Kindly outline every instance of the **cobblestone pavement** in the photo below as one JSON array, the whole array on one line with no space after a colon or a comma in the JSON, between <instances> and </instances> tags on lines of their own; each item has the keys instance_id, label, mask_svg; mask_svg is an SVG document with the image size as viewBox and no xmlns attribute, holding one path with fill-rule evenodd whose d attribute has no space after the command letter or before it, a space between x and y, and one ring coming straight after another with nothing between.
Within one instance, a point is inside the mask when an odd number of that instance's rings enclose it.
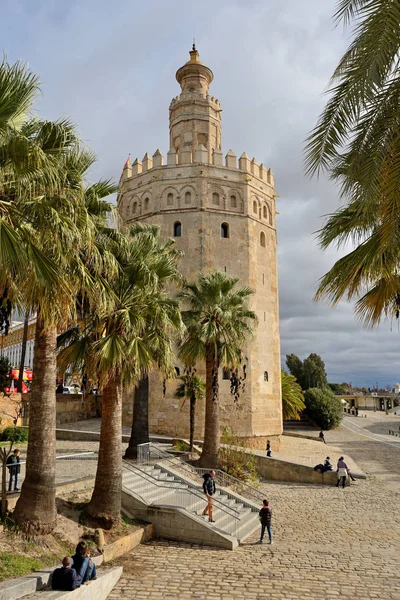
<instances>
[{"instance_id":1,"label":"cobblestone pavement","mask_svg":"<svg viewBox=\"0 0 400 600\"><path fill-rule=\"evenodd\" d=\"M124 574L109 599L153 599L206 600L271 600L280 599L297 600L346 598L390 600L400 600L400 449L367 438L342 426L337 431L327 433L327 450L331 444L341 449L345 455L351 455L370 478L366 481L360 481L344 490L333 487L271 483L264 482L263 487L272 504L274 541L273 545L258 545L256 533L234 552L159 540L142 545L120 562L124 565Z\"/></svg>"}]
</instances>

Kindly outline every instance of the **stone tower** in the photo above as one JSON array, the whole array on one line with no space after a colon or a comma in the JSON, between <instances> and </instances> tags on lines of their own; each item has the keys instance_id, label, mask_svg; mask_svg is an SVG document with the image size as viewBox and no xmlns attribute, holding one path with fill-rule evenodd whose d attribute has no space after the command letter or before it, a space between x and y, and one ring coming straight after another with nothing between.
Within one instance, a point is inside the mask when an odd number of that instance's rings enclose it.
<instances>
[{"instance_id":1,"label":"stone tower","mask_svg":"<svg viewBox=\"0 0 400 600\"><path fill-rule=\"evenodd\" d=\"M193 45L189 61L177 71L176 76L182 92L170 103L170 145L166 166L159 150L125 165L121 178L118 205L122 219L127 224L139 221L158 225L164 238L174 237L178 248L185 252L180 268L191 280L199 273L218 269L239 278L241 286L250 286L255 292L251 299L251 306L259 320L255 338L249 342L244 352L246 359L246 376L244 388L237 403L230 392L229 372L220 372L221 423L229 425L236 434L250 439L254 446L264 446L265 440L282 434L279 323L274 180L271 170L243 153L238 160L232 150L228 151L224 160L221 148L221 107L219 101L208 93L213 77L212 71L200 61L198 52ZM187 437L189 426L189 406L174 398L177 381L168 381L164 396L162 382L156 372L150 376L150 431ZM198 402L196 435L202 436L204 424L204 405ZM131 425L131 398L124 405L124 423ZM177 359L175 371L183 373L183 366Z\"/></svg>"}]
</instances>

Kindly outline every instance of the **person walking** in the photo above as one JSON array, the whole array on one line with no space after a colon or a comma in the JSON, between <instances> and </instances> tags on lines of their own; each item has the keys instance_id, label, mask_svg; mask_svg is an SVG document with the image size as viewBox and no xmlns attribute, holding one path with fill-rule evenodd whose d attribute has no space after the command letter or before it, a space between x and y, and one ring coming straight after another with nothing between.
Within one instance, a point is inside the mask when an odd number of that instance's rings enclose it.
<instances>
[{"instance_id":1,"label":"person walking","mask_svg":"<svg viewBox=\"0 0 400 600\"><path fill-rule=\"evenodd\" d=\"M264 498L262 507L259 513L259 517L261 524L261 533L259 543L262 545L265 532L266 528L268 533L269 539L269 543L272 544L272 533L271 526L272 514L272 510L269 506L269 501Z\"/></svg>"},{"instance_id":2,"label":"person walking","mask_svg":"<svg viewBox=\"0 0 400 600\"><path fill-rule=\"evenodd\" d=\"M214 478L216 474L214 470L209 471L211 472L203 474L203 490L207 498L207 505L205 509L202 514L204 515L208 515L209 519L207 520L210 522L215 522L213 519L213 512L214 496L216 492L216 487Z\"/></svg>"},{"instance_id":3,"label":"person walking","mask_svg":"<svg viewBox=\"0 0 400 600\"><path fill-rule=\"evenodd\" d=\"M19 491L18 484L18 477L20 473L20 449L15 449L13 453L7 459L6 463L8 467L9 471L9 482L8 491L11 492L12 490L13 478L14 480L14 491Z\"/></svg>"},{"instance_id":4,"label":"person walking","mask_svg":"<svg viewBox=\"0 0 400 600\"><path fill-rule=\"evenodd\" d=\"M323 431L321 430L319 434L319 438L326 444L326 442Z\"/></svg>"},{"instance_id":5,"label":"person walking","mask_svg":"<svg viewBox=\"0 0 400 600\"><path fill-rule=\"evenodd\" d=\"M346 485L346 481L348 474L348 467L345 461L343 456L339 458L337 465L338 480L337 481L336 487L339 487L342 481L342 485L344 489Z\"/></svg>"},{"instance_id":6,"label":"person walking","mask_svg":"<svg viewBox=\"0 0 400 600\"><path fill-rule=\"evenodd\" d=\"M267 457L271 457L271 449L270 440L267 440L266 449L266 455Z\"/></svg>"}]
</instances>

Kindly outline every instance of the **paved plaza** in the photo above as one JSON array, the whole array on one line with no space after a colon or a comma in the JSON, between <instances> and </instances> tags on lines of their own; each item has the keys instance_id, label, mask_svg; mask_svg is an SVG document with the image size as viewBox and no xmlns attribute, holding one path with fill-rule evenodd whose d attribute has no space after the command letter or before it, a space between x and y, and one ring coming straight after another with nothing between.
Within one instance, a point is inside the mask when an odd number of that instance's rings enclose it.
<instances>
[{"instance_id":1,"label":"paved plaza","mask_svg":"<svg viewBox=\"0 0 400 600\"><path fill-rule=\"evenodd\" d=\"M400 444L388 444L369 437L369 431L385 433L388 419L400 423L400 418L369 414L367 419L346 418L339 430L326 433L328 444L322 451L329 451L329 443L350 454L369 478L352 485L344 490L333 487L271 483L263 482L263 488L273 507L273 521L274 543L258 545L256 533L234 552L158 540L140 546L122 560L124 574L119 584L111 594L109 599L169 599L226 600L243 598L247 600L356 598L361 599L400 600Z\"/></svg>"}]
</instances>

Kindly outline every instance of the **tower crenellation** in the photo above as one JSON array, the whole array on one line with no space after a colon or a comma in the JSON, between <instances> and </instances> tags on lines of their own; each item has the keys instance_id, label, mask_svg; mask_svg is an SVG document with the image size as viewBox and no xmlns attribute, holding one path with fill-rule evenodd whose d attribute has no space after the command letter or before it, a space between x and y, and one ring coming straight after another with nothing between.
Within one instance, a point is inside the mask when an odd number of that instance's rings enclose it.
<instances>
[{"instance_id":1,"label":"tower crenellation","mask_svg":"<svg viewBox=\"0 0 400 600\"><path fill-rule=\"evenodd\" d=\"M196 154L194 159L190 145L184 146L181 152L182 155L180 164L189 164L202 163L233 170L241 171L252 175L257 178L266 182L273 187L273 175L271 169L267 169L263 163L259 164L255 158L251 160L245 151L242 153L237 163L237 155L230 149L226 155L224 163L222 150L218 149L213 149L210 162L204 145L200 144L198 148L202 148L201 152ZM177 151L172 147L167 154L167 164L164 164L164 157L158 148L152 156L147 152L143 157L142 161L136 158L132 165L126 165L123 170L123 179L126 180L148 170L160 167L167 168L165 167L177 166Z\"/></svg>"},{"instance_id":2,"label":"tower crenellation","mask_svg":"<svg viewBox=\"0 0 400 600\"><path fill-rule=\"evenodd\" d=\"M272 170L244 152L239 156L229 149L225 154L222 149L221 103L208 91L214 74L199 58L194 46L190 53L190 60L177 70L176 77L182 92L172 99L169 108L169 148L165 159L158 148L152 155L147 151L142 160L136 158L132 164L126 162L121 178L118 206L123 222L128 224L138 221L159 225L163 238L175 237L176 247L184 251L182 269L185 276L192 278L198 273L217 268L239 278L241 284L255 289L251 302L259 321L256 337L243 352L248 359L246 389L241 401L241 408L232 410L229 380L221 379L222 422L232 427L239 436L256 437L280 435L282 428L280 390L280 360L276 246L276 198ZM175 411L174 383L168 384L162 408L158 399L163 396L157 376L151 379L150 402L150 421L154 432L187 435L184 413ZM184 368L177 359L177 369Z\"/></svg>"}]
</instances>

